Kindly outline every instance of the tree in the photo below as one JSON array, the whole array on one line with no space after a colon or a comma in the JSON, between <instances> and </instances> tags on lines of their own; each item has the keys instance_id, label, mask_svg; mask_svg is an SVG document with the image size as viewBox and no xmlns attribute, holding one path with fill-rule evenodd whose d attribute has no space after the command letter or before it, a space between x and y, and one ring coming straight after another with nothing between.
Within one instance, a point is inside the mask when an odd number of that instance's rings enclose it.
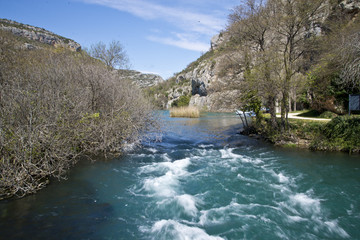
<instances>
[{"instance_id":1,"label":"tree","mask_svg":"<svg viewBox=\"0 0 360 240\"><path fill-rule=\"evenodd\" d=\"M90 50L88 52L89 55L104 62L108 67L113 68L121 69L122 68L128 68L129 60L127 55L122 45L122 44L118 41L113 40L108 46L102 42L99 42L91 46Z\"/></svg>"},{"instance_id":2,"label":"tree","mask_svg":"<svg viewBox=\"0 0 360 240\"><path fill-rule=\"evenodd\" d=\"M284 76L283 75L281 90L282 95L281 106L281 126L283 130L288 124L288 113L290 109L289 102L291 87L295 74L299 72L301 67L301 61L305 51L304 47L306 42L310 38L306 38L312 25L318 21L322 16L322 11L324 11L324 4L325 0L314 0L310 1L304 0L272 0L267 2L272 15L270 24L273 32L279 37L277 43L282 60Z\"/></svg>"},{"instance_id":3,"label":"tree","mask_svg":"<svg viewBox=\"0 0 360 240\"><path fill-rule=\"evenodd\" d=\"M342 62L342 70L341 68L339 83L344 85L352 90L356 89L360 91L360 32L356 32L342 38L343 45L342 43L341 47L340 55Z\"/></svg>"},{"instance_id":4,"label":"tree","mask_svg":"<svg viewBox=\"0 0 360 240\"><path fill-rule=\"evenodd\" d=\"M235 7L232 13L229 17L230 25L228 29L232 37L235 38L237 43L242 46L242 51L244 51L244 45L247 49L243 54L254 60L245 60L245 69L244 78L245 82L242 84L241 89L256 89L257 94L262 97L265 104L270 109L271 120L270 120L272 128L276 128L276 103L278 96L277 77L278 69L274 64L276 62L274 56L275 53L273 47L274 35L271 34L270 15L269 8L264 1L252 0L247 0L245 4ZM241 99L244 100L248 98L246 97Z\"/></svg>"}]
</instances>

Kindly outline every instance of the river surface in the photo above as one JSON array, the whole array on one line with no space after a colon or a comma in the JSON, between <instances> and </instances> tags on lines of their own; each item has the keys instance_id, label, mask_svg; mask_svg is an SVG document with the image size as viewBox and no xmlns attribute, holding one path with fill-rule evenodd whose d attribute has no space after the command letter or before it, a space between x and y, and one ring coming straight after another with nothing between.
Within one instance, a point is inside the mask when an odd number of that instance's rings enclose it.
<instances>
[{"instance_id":1,"label":"river surface","mask_svg":"<svg viewBox=\"0 0 360 240\"><path fill-rule=\"evenodd\" d=\"M360 157L337 153L315 153L309 151L277 148L250 138L236 134L240 127L240 120L232 114L207 114L198 119L168 118L168 112L161 112L165 124L162 142L147 142L143 148L130 151L127 155L111 161L82 162L69 172L68 180L59 182L55 181L45 189L34 195L18 200L0 201L0 239L190 239L360 239Z\"/></svg>"}]
</instances>

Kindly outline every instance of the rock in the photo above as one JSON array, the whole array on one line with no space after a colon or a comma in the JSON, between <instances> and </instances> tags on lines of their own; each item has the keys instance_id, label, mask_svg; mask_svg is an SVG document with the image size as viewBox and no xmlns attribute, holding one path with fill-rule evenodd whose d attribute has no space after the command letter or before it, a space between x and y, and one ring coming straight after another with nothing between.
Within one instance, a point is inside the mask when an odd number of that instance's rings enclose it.
<instances>
[{"instance_id":1,"label":"rock","mask_svg":"<svg viewBox=\"0 0 360 240\"><path fill-rule=\"evenodd\" d=\"M18 23L14 21L4 19L0 19L0 29L3 30L8 31L17 36L29 39L30 40L39 42L45 44L51 45L57 47L63 47L68 48L74 51L81 51L81 45L74 41L73 40L62 37L44 29L24 24Z\"/></svg>"},{"instance_id":2,"label":"rock","mask_svg":"<svg viewBox=\"0 0 360 240\"><path fill-rule=\"evenodd\" d=\"M201 96L207 96L207 92L206 87L204 82L198 79L193 79L191 80L192 88L192 95L196 95L197 94Z\"/></svg>"},{"instance_id":3,"label":"rock","mask_svg":"<svg viewBox=\"0 0 360 240\"><path fill-rule=\"evenodd\" d=\"M27 43L26 42L23 46L23 49L32 50L36 49L36 47L31 44Z\"/></svg>"},{"instance_id":4,"label":"rock","mask_svg":"<svg viewBox=\"0 0 360 240\"><path fill-rule=\"evenodd\" d=\"M153 86L158 84L164 81L164 79L160 76L155 74L151 74L143 73L133 70L117 70L119 74L121 79L128 79L132 81L141 88L144 88Z\"/></svg>"},{"instance_id":5,"label":"rock","mask_svg":"<svg viewBox=\"0 0 360 240\"><path fill-rule=\"evenodd\" d=\"M215 35L211 38L211 50L214 50L219 47L219 46L223 41L224 43L224 38L222 33Z\"/></svg>"},{"instance_id":6,"label":"rock","mask_svg":"<svg viewBox=\"0 0 360 240\"><path fill-rule=\"evenodd\" d=\"M340 2L340 6L345 13L358 13L360 10L360 0L344 0Z\"/></svg>"}]
</instances>

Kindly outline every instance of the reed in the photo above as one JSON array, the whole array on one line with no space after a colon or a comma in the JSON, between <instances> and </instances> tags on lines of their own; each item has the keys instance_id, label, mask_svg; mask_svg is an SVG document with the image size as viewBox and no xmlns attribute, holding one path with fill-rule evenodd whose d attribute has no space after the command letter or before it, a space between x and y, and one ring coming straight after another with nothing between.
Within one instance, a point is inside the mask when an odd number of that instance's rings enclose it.
<instances>
[{"instance_id":1,"label":"reed","mask_svg":"<svg viewBox=\"0 0 360 240\"><path fill-rule=\"evenodd\" d=\"M186 106L188 107L171 108L170 111L170 117L174 117L191 118L199 118L200 116L200 112L198 108L191 106Z\"/></svg>"}]
</instances>

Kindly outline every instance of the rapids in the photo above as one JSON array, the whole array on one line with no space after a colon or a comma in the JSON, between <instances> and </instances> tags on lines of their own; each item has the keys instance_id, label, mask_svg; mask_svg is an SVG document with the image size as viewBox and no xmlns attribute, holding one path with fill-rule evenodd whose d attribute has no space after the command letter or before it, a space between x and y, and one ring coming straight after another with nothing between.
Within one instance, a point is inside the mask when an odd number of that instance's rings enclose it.
<instances>
[{"instance_id":1,"label":"rapids","mask_svg":"<svg viewBox=\"0 0 360 240\"><path fill-rule=\"evenodd\" d=\"M38 193L19 200L8 200L0 202L0 239L215 239L360 239L360 157L337 153L315 153L310 151L278 148L247 137L236 134L241 127L239 119L233 114L207 114L198 119L170 119L167 112L161 112L165 124L162 142L148 142L140 149L133 149L126 156L110 161L82 162L70 172L68 180L54 183Z\"/></svg>"}]
</instances>

